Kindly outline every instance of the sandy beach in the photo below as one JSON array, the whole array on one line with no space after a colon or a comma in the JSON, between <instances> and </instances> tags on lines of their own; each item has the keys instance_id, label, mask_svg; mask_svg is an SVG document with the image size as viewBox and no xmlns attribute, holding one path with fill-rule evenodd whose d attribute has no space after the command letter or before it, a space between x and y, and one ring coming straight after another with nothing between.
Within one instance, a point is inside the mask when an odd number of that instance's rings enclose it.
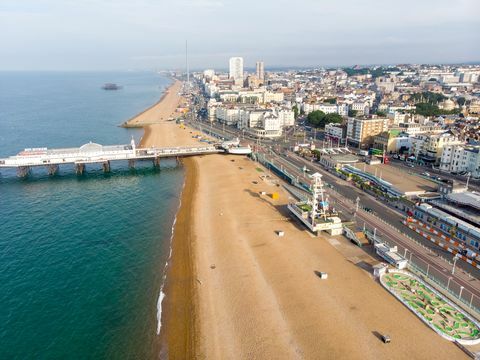
<instances>
[{"instance_id":1,"label":"sandy beach","mask_svg":"<svg viewBox=\"0 0 480 360\"><path fill-rule=\"evenodd\" d=\"M199 281L195 283L198 305L196 316L199 327L197 357L205 359L245 359L286 358L387 359L424 358L447 359L464 358L465 354L453 344L443 339L425 325L403 305L386 292L362 267L363 259L345 258L332 244L348 241L342 238L314 237L294 221L290 221L286 209L288 195L279 187L261 180L258 165L243 157L212 155L194 159L197 164L198 187L194 198L194 255L196 275ZM379 339L378 334L389 333L393 343L385 345ZM261 191L281 193L279 200L259 195ZM328 272L329 279L322 281L314 274L315 270ZM277 237L275 230L285 230L285 237Z\"/></svg>"},{"instance_id":2,"label":"sandy beach","mask_svg":"<svg viewBox=\"0 0 480 360\"><path fill-rule=\"evenodd\" d=\"M175 228L162 313L162 358L183 359L189 358L210 359L288 359L296 358L313 359L325 358L348 359L420 359L427 358L444 359L465 358L465 354L453 344L438 336L384 289L364 270L366 258L353 256L347 257L334 245L351 246L344 238L314 237L287 215L288 194L273 182L265 182L259 176L266 173L259 165L242 156L209 155L185 159L186 183ZM153 116L154 124L149 123L142 144L147 146L188 145L199 141L191 137L195 131ZM391 336L393 343L385 345L377 337L385 332ZM279 200L260 195L260 191L279 192ZM314 274L315 270L328 272L330 278L322 281ZM275 230L285 230L285 237L277 237ZM151 114L160 114L153 106Z\"/></svg>"}]
</instances>

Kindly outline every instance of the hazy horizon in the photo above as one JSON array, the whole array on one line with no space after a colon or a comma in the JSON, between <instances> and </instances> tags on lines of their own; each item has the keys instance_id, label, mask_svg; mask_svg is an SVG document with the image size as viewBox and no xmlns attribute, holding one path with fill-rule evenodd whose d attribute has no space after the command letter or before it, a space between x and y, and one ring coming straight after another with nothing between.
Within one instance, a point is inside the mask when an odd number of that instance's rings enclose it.
<instances>
[{"instance_id":1,"label":"hazy horizon","mask_svg":"<svg viewBox=\"0 0 480 360\"><path fill-rule=\"evenodd\" d=\"M445 0L416 2L412 0L402 2L366 0L361 3L348 0L325 4L312 0L300 0L293 4L284 0L257 2L250 0L239 2L224 0L180 0L173 3L163 1L141 0L134 3L124 0L84 1L62 0L7 0L0 3L0 70L130 70L185 69L185 39L189 44L189 61L191 69L226 69L229 56L243 56L246 67L253 67L257 60L264 60L266 68L308 68L324 66L345 66L357 64L442 63L454 64L478 62L480 58L480 4L473 0L460 0L455 3Z\"/></svg>"}]
</instances>

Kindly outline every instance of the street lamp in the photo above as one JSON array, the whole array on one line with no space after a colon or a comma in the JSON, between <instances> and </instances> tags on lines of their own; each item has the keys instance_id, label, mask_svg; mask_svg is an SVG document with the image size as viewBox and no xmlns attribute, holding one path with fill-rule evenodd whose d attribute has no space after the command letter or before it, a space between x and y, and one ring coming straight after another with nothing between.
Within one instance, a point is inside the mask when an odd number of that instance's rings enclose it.
<instances>
[{"instance_id":1,"label":"street lamp","mask_svg":"<svg viewBox=\"0 0 480 360\"><path fill-rule=\"evenodd\" d=\"M458 259L459 259L458 254L456 254L453 259L452 275L454 275L455 270L455 266Z\"/></svg>"},{"instance_id":2,"label":"street lamp","mask_svg":"<svg viewBox=\"0 0 480 360\"><path fill-rule=\"evenodd\" d=\"M447 292L449 289L449 284L452 278L453 277L449 277L447 284Z\"/></svg>"}]
</instances>

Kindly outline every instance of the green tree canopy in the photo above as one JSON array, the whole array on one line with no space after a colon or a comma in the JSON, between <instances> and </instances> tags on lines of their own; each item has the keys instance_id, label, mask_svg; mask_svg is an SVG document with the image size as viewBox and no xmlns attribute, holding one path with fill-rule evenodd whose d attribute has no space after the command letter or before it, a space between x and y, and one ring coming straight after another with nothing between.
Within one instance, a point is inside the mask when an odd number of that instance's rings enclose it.
<instances>
[{"instance_id":1,"label":"green tree canopy","mask_svg":"<svg viewBox=\"0 0 480 360\"><path fill-rule=\"evenodd\" d=\"M437 104L447 99L447 97L442 94L430 92L429 91L425 92L412 94L411 99L416 103L424 103Z\"/></svg>"},{"instance_id":2,"label":"green tree canopy","mask_svg":"<svg viewBox=\"0 0 480 360\"><path fill-rule=\"evenodd\" d=\"M348 114L349 117L355 117L357 114L357 110L349 109Z\"/></svg>"},{"instance_id":3,"label":"green tree canopy","mask_svg":"<svg viewBox=\"0 0 480 360\"><path fill-rule=\"evenodd\" d=\"M319 110L310 113L307 117L308 123L315 127L322 128L324 128L326 124L331 123L340 123L343 121L342 117L338 114L335 113L327 114Z\"/></svg>"},{"instance_id":4,"label":"green tree canopy","mask_svg":"<svg viewBox=\"0 0 480 360\"><path fill-rule=\"evenodd\" d=\"M324 103L335 104L336 104L337 100L336 98L328 98L324 100Z\"/></svg>"},{"instance_id":5,"label":"green tree canopy","mask_svg":"<svg viewBox=\"0 0 480 360\"><path fill-rule=\"evenodd\" d=\"M429 103L417 103L415 112L420 115L427 116L436 116L445 115L458 114L461 110L457 108L449 111L450 110L445 110L441 109L436 105Z\"/></svg>"},{"instance_id":6,"label":"green tree canopy","mask_svg":"<svg viewBox=\"0 0 480 360\"><path fill-rule=\"evenodd\" d=\"M297 105L294 105L292 108L292 109L294 112L294 116L295 120L297 119L299 114L299 110Z\"/></svg>"}]
</instances>

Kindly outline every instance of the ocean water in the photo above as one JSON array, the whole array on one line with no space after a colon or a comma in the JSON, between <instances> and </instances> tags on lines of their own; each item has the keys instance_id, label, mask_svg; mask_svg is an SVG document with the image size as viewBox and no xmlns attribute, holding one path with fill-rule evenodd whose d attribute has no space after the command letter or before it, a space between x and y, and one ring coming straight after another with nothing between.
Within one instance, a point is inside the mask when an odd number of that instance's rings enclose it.
<instances>
[{"instance_id":1,"label":"ocean water","mask_svg":"<svg viewBox=\"0 0 480 360\"><path fill-rule=\"evenodd\" d=\"M26 180L17 178L15 172L0 170L0 358L51 359L153 358L158 354L157 317L157 303L169 252L171 231L183 182L183 170L172 161L163 161L159 171L147 162L131 171L126 164L116 163L109 174L103 174L99 167L87 167L87 173L79 178L69 167L60 168L59 175L50 178L44 171L36 168ZM116 126L158 100L170 80L155 73L144 72L106 73L68 73L0 72L0 158L15 154L27 147L53 147L79 146L89 141L105 144L127 144L133 135L138 141L142 131L124 129ZM107 81L124 86L120 91L105 91L100 88Z\"/></svg>"}]
</instances>

